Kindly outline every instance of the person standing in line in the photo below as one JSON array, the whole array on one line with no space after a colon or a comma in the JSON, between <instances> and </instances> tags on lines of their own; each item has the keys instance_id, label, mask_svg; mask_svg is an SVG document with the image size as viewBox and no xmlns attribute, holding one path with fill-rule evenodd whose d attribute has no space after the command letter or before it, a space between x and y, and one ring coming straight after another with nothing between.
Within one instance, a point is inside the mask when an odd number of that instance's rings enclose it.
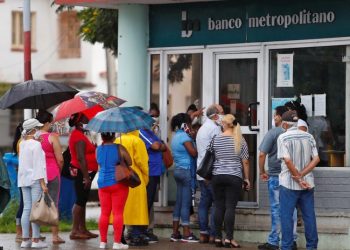
<instances>
[{"instance_id":1,"label":"person standing in line","mask_svg":"<svg viewBox=\"0 0 350 250\"><path fill-rule=\"evenodd\" d=\"M201 177L197 175L197 178L199 185L201 193L200 200L198 208L198 215L200 231L200 243L213 243L215 238L214 218L214 209L213 204L214 196L211 182L205 180ZM223 108L217 104L213 104L207 108L206 113L207 118L203 125L199 129L197 133L196 140L197 149L198 153L197 164L197 168L199 168L200 164L204 157L207 148L211 141L213 137L221 133L221 122L223 115ZM211 215L209 220L209 211L211 207Z\"/></svg>"},{"instance_id":2,"label":"person standing in line","mask_svg":"<svg viewBox=\"0 0 350 250\"><path fill-rule=\"evenodd\" d=\"M120 162L124 162L128 166L132 166L132 161L129 154L122 145L117 145L114 143L115 139L115 133L110 133L101 133L102 143L96 150L96 156L99 167L99 173L97 182L98 186L98 192L101 210L99 221L100 243L99 248L103 249L107 248L107 235L110 215L113 211L113 218L114 240L113 249L128 249L128 245L121 243L121 239L123 232L123 214L125 205L129 191L129 187L124 184L117 182L115 178L115 167Z\"/></svg>"},{"instance_id":3,"label":"person standing in line","mask_svg":"<svg viewBox=\"0 0 350 250\"><path fill-rule=\"evenodd\" d=\"M174 176L177 188L176 197L176 201L173 213L173 233L169 239L174 242L178 241L187 242L199 242L198 238L190 231L190 213L192 197L191 185L192 181L191 168L193 164L193 158L197 156L197 152L193 140L190 135L191 133L191 119L189 115L184 113L180 113L171 118L171 128L175 133L172 139L171 146L175 165ZM180 219L183 227L183 236L179 233Z\"/></svg>"},{"instance_id":4,"label":"person standing in line","mask_svg":"<svg viewBox=\"0 0 350 250\"><path fill-rule=\"evenodd\" d=\"M148 163L149 169L149 181L147 187L147 198L149 217L152 218L151 213L153 213L153 205L155 198L157 194L157 188L160 182L160 177L162 173L162 152L166 150L166 148L164 144L151 130L147 129L143 129L139 131L140 137L145 144L147 151L149 159ZM158 238L153 232L153 228L149 228L145 233L148 238L149 243L154 243L158 242Z\"/></svg>"},{"instance_id":5,"label":"person standing in line","mask_svg":"<svg viewBox=\"0 0 350 250\"><path fill-rule=\"evenodd\" d=\"M49 132L53 119L53 115L45 110L39 110L36 119L44 125L40 129L40 141L43 149L45 153L47 177L48 181L47 186L49 190L49 194L55 203L56 207L58 208L60 185L60 175L63 165L63 161L62 148L57 134ZM59 230L58 226L51 226L52 234L52 240L53 244L61 244L66 242L59 236Z\"/></svg>"},{"instance_id":6,"label":"person standing in line","mask_svg":"<svg viewBox=\"0 0 350 250\"><path fill-rule=\"evenodd\" d=\"M280 236L280 213L279 190L279 175L281 171L281 160L277 158L277 140L278 136L284 132L283 128L281 127L282 119L282 115L289 109L285 106L279 106L275 108L274 120L275 126L267 132L262 141L259 147L260 152L259 155L259 161L260 179L266 183L267 181L270 206L271 222L271 230L266 243L258 245L258 249L265 250L275 250L279 249ZM293 250L297 250L296 238L297 240L296 227L297 222L296 217L296 209L293 219L294 219L294 235ZM265 164L266 156L268 156L268 171L266 174L265 168Z\"/></svg>"},{"instance_id":7,"label":"person standing in line","mask_svg":"<svg viewBox=\"0 0 350 250\"><path fill-rule=\"evenodd\" d=\"M149 220L147 202L147 187L149 180L148 155L144 142L140 139L138 130L127 133L122 133L119 138L116 138L115 143L120 144L125 147L131 158L132 162L131 168L137 173L141 181L140 185L134 188L129 188L129 192L124 211L124 223L126 226L130 226L129 243L128 241L129 246L144 246L148 245L148 238L145 234L145 229L149 224Z\"/></svg>"},{"instance_id":8,"label":"person standing in line","mask_svg":"<svg viewBox=\"0 0 350 250\"><path fill-rule=\"evenodd\" d=\"M246 190L250 190L249 171L249 156L248 147L241 131L240 126L235 117L231 114L228 114L223 117L222 122L223 133L222 133L214 138L213 146L215 153L215 157L212 181L213 189L215 196L214 200L215 210L214 220L215 226L215 236L216 234L215 245L218 247L237 248L241 247L233 238L235 218L235 211L242 189L243 183ZM226 236L223 244L221 231L223 223Z\"/></svg>"},{"instance_id":9,"label":"person standing in line","mask_svg":"<svg viewBox=\"0 0 350 250\"><path fill-rule=\"evenodd\" d=\"M73 207L73 226L70 235L70 239L74 240L79 239L85 239L96 238L99 236L91 232L86 228L86 204L88 200L91 188L91 183L98 169L95 151L96 151L96 147L85 134L84 126L88 123L88 118L82 113L76 113L69 118L69 125L76 128L71 133L68 141L71 157L71 174L74 178L74 184L76 195L76 201Z\"/></svg>"},{"instance_id":10,"label":"person standing in line","mask_svg":"<svg viewBox=\"0 0 350 250\"><path fill-rule=\"evenodd\" d=\"M22 239L21 248L44 248L48 246L47 243L40 240L40 226L35 223L31 223L32 229L32 240L30 240L30 215L33 202L38 200L42 192L48 193L48 189L46 185L47 181L45 154L41 146L41 143L34 138L35 133L43 126L37 119L31 118L23 122L23 130L22 132L23 138L19 145L19 150L20 152L19 157L18 180L18 187L22 188L23 198L23 203L24 205L21 219L22 231Z\"/></svg>"},{"instance_id":11,"label":"person standing in line","mask_svg":"<svg viewBox=\"0 0 350 250\"><path fill-rule=\"evenodd\" d=\"M314 207L314 177L312 171L316 166L320 160L318 154L315 140L312 135L297 128L298 117L296 111L287 111L282 116L282 128L287 131L280 135L277 140L278 148L278 152L277 157L282 160L281 171L279 176L280 188L280 208L281 214L282 250L289 250L293 249L293 213L297 204L301 209L305 230L306 246L307 250L316 250L318 243L318 236L316 222L316 217Z\"/></svg>"}]
</instances>

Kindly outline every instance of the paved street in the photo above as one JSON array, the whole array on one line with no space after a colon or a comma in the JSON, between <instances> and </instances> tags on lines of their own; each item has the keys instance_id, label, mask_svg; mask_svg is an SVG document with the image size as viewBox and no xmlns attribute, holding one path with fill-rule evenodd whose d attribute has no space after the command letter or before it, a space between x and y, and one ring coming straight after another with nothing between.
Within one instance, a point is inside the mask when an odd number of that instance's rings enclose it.
<instances>
[{"instance_id":1,"label":"paved street","mask_svg":"<svg viewBox=\"0 0 350 250\"><path fill-rule=\"evenodd\" d=\"M216 249L215 246L207 244L191 243L175 243L163 238L159 243L151 244L146 247L135 247L130 249L134 249L171 250L187 249L196 250L202 249L200 250ZM61 233L61 235L67 242L58 246L53 246L51 243L51 235L46 233L47 239L46 241L49 243L49 248L45 249L52 250L66 249L83 250L98 249L99 242L98 239L94 239L77 241L73 241L69 240L69 233ZM15 234L0 234L0 250L2 245L4 250L11 250L20 249L20 243L15 243ZM247 243L241 243L242 247L239 249L246 250L253 250L257 249L256 245ZM110 233L109 238L109 249L112 249L112 236Z\"/></svg>"}]
</instances>

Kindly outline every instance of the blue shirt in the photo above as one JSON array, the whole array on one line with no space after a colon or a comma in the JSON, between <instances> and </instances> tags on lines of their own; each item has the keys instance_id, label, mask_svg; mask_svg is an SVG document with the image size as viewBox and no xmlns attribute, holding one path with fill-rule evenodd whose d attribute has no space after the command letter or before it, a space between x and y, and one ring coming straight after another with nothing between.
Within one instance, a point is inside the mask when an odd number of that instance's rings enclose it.
<instances>
[{"instance_id":1,"label":"blue shirt","mask_svg":"<svg viewBox=\"0 0 350 250\"><path fill-rule=\"evenodd\" d=\"M176 167L178 167L186 169L190 169L191 165L193 162L191 155L189 154L184 145L185 142L193 142L192 138L185 132L183 130L179 129L180 130L177 130L173 138L172 137L171 147L174 160Z\"/></svg>"},{"instance_id":2,"label":"blue shirt","mask_svg":"<svg viewBox=\"0 0 350 250\"><path fill-rule=\"evenodd\" d=\"M120 160L119 159L118 146L115 144L109 144L105 145L101 145L97 148L96 153L97 151L97 163L98 163L100 167L99 174L97 182L99 188L101 188L111 186L117 183L115 179L115 168L117 164L118 164Z\"/></svg>"},{"instance_id":3,"label":"blue shirt","mask_svg":"<svg viewBox=\"0 0 350 250\"><path fill-rule=\"evenodd\" d=\"M144 141L148 153L149 159L148 163L149 165L149 176L160 176L162 173L162 152L154 150L151 147L152 144L156 142L160 142L161 144L161 140L150 130L140 130L139 133L140 138Z\"/></svg>"}]
</instances>

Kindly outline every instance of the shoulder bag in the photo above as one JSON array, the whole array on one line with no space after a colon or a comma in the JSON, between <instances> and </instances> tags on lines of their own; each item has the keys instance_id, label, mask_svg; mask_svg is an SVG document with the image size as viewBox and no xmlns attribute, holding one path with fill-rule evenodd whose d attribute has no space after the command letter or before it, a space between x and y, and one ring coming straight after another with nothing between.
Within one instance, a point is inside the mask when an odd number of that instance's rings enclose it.
<instances>
[{"instance_id":1,"label":"shoulder bag","mask_svg":"<svg viewBox=\"0 0 350 250\"><path fill-rule=\"evenodd\" d=\"M215 152L213 146L215 136L214 136L211 141L206 151L205 155L200 164L197 171L197 174L203 178L207 180L210 180L212 176L213 169L213 165L215 160Z\"/></svg>"},{"instance_id":2,"label":"shoulder bag","mask_svg":"<svg viewBox=\"0 0 350 250\"><path fill-rule=\"evenodd\" d=\"M119 145L117 145L118 149L119 156L120 160L119 164L116 165L115 170L115 178L118 183L122 183L132 188L134 188L140 185L141 183L141 181L137 173L130 167L126 164L121 154L120 150Z\"/></svg>"},{"instance_id":3,"label":"shoulder bag","mask_svg":"<svg viewBox=\"0 0 350 250\"><path fill-rule=\"evenodd\" d=\"M46 193L42 193L40 197L37 201L33 202L31 210L30 219L30 221L35 223L39 225L52 226L57 226L59 222L58 210L57 209L54 202L50 196L50 195Z\"/></svg>"}]
</instances>

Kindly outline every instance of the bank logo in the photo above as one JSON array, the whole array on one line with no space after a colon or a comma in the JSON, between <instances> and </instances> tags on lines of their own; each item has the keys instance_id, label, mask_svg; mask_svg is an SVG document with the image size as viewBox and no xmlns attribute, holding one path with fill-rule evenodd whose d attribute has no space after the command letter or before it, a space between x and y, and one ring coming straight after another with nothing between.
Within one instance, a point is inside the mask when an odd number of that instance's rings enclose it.
<instances>
[{"instance_id":1,"label":"bank logo","mask_svg":"<svg viewBox=\"0 0 350 250\"><path fill-rule=\"evenodd\" d=\"M182 11L181 16L181 25L182 23L181 37L186 38L188 38L192 36L193 31L199 31L200 29L200 21L197 19L193 20L189 19L187 12L188 11Z\"/></svg>"}]
</instances>

